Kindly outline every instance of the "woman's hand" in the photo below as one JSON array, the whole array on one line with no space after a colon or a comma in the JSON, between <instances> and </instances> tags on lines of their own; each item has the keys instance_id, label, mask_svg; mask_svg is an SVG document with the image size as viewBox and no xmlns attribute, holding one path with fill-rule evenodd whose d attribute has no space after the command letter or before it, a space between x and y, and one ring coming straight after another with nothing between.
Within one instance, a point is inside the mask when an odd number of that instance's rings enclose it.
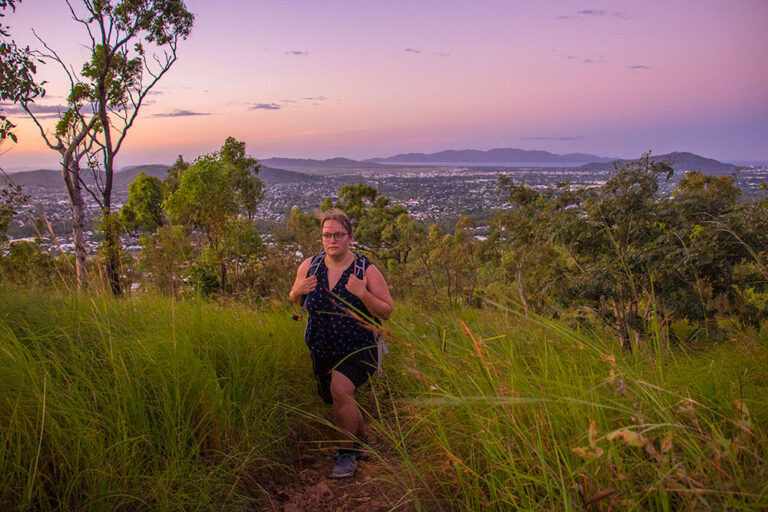
<instances>
[{"instance_id":1,"label":"woman's hand","mask_svg":"<svg viewBox=\"0 0 768 512\"><path fill-rule=\"evenodd\" d=\"M315 290L317 283L317 277L313 275L311 276L302 278L297 280L291 292L291 296L304 296Z\"/></svg>"},{"instance_id":2,"label":"woman's hand","mask_svg":"<svg viewBox=\"0 0 768 512\"><path fill-rule=\"evenodd\" d=\"M363 298L363 296L367 291L367 277L363 275L363 279L359 279L354 275L350 273L348 280L346 284L346 289L351 293L361 299Z\"/></svg>"}]
</instances>

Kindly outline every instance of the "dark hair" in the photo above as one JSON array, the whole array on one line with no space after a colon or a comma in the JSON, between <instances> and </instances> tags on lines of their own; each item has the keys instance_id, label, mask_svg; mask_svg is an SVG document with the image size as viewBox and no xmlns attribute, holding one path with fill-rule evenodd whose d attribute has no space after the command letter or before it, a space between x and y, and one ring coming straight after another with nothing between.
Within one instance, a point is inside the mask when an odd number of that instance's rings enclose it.
<instances>
[{"instance_id":1,"label":"dark hair","mask_svg":"<svg viewBox=\"0 0 768 512\"><path fill-rule=\"evenodd\" d=\"M350 219L345 212L337 208L330 208L330 209L320 212L318 216L319 217L321 229L327 221L336 221L340 223L347 233L351 235L353 233L352 228L352 224Z\"/></svg>"}]
</instances>

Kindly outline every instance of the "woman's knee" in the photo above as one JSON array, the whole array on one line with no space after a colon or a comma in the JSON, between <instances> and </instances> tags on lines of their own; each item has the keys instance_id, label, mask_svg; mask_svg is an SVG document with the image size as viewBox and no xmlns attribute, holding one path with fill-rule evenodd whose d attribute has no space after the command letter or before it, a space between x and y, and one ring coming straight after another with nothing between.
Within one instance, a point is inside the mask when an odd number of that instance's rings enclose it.
<instances>
[{"instance_id":1,"label":"woman's knee","mask_svg":"<svg viewBox=\"0 0 768 512\"><path fill-rule=\"evenodd\" d=\"M355 401L354 400L355 385L349 380L349 378L339 372L333 371L330 387L331 396L334 402L338 404Z\"/></svg>"}]
</instances>

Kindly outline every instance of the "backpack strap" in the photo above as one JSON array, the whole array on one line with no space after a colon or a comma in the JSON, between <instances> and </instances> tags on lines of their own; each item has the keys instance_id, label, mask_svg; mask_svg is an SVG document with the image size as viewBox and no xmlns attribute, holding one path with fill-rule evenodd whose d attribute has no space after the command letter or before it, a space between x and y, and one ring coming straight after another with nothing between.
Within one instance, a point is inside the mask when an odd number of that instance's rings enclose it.
<instances>
[{"instance_id":1,"label":"backpack strap","mask_svg":"<svg viewBox=\"0 0 768 512\"><path fill-rule=\"evenodd\" d=\"M325 256L325 251L321 251L320 253L316 255L312 258L308 272L307 277L316 275L319 267Z\"/></svg>"},{"instance_id":2,"label":"backpack strap","mask_svg":"<svg viewBox=\"0 0 768 512\"><path fill-rule=\"evenodd\" d=\"M321 251L321 252L313 257L310 263L310 266L307 272L307 277L314 276L316 275L320 265L323 260L325 256L325 251ZM304 302L302 305L301 311L299 315L293 315L293 319L297 321L301 321L304 317L306 313L306 296Z\"/></svg>"},{"instance_id":3,"label":"backpack strap","mask_svg":"<svg viewBox=\"0 0 768 512\"><path fill-rule=\"evenodd\" d=\"M383 364L382 366L384 355L389 353L388 347L387 347L382 335L379 331L375 336L377 348L377 375L379 378L383 377ZM363 279L367 267L368 261L362 254L355 253L354 274L358 279Z\"/></svg>"},{"instance_id":4,"label":"backpack strap","mask_svg":"<svg viewBox=\"0 0 768 512\"><path fill-rule=\"evenodd\" d=\"M354 253L355 258L354 263L353 275L359 279L363 280L367 265L367 260L363 255L358 253Z\"/></svg>"}]
</instances>

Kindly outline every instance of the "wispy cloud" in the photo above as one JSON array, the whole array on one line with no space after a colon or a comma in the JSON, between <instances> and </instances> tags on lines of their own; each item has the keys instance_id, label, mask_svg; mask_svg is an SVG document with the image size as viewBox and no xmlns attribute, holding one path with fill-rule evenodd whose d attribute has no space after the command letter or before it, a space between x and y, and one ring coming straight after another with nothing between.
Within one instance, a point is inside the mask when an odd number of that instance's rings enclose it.
<instances>
[{"instance_id":1,"label":"wispy cloud","mask_svg":"<svg viewBox=\"0 0 768 512\"><path fill-rule=\"evenodd\" d=\"M523 140L544 141L572 141L585 140L586 137L579 135L573 135L571 136L536 136L522 137Z\"/></svg>"},{"instance_id":2,"label":"wispy cloud","mask_svg":"<svg viewBox=\"0 0 768 512\"><path fill-rule=\"evenodd\" d=\"M412 48L406 48L402 51L409 53L421 54L421 50Z\"/></svg>"},{"instance_id":3,"label":"wispy cloud","mask_svg":"<svg viewBox=\"0 0 768 512\"><path fill-rule=\"evenodd\" d=\"M250 107L249 110L279 110L283 107L275 103L258 103L260 104L255 104Z\"/></svg>"},{"instance_id":4,"label":"wispy cloud","mask_svg":"<svg viewBox=\"0 0 768 512\"><path fill-rule=\"evenodd\" d=\"M437 51L439 52L433 52L433 54L439 57L449 57L450 55L450 53Z\"/></svg>"},{"instance_id":5,"label":"wispy cloud","mask_svg":"<svg viewBox=\"0 0 768 512\"><path fill-rule=\"evenodd\" d=\"M601 55L586 57L582 57L577 55L571 54L562 54L560 57L569 61L575 61L579 60L585 64L605 64L606 62L605 56Z\"/></svg>"},{"instance_id":6,"label":"wispy cloud","mask_svg":"<svg viewBox=\"0 0 768 512\"><path fill-rule=\"evenodd\" d=\"M309 96L292 99L285 99L275 102L251 104L248 108L250 110L279 110L287 108L300 107L309 103L314 106L316 106L323 102L329 101L332 99L326 96L321 95L317 96Z\"/></svg>"},{"instance_id":7,"label":"wispy cloud","mask_svg":"<svg viewBox=\"0 0 768 512\"><path fill-rule=\"evenodd\" d=\"M633 65L628 67L630 68L628 69L639 70L651 70L652 68L648 66L644 65Z\"/></svg>"},{"instance_id":8,"label":"wispy cloud","mask_svg":"<svg viewBox=\"0 0 768 512\"><path fill-rule=\"evenodd\" d=\"M309 54L309 52L305 51L294 50L290 50L283 53L286 55L295 56L305 56Z\"/></svg>"},{"instance_id":9,"label":"wispy cloud","mask_svg":"<svg viewBox=\"0 0 768 512\"><path fill-rule=\"evenodd\" d=\"M207 116L211 113L197 112L182 109L178 109L172 112L160 113L153 114L152 118L153 117L159 117L163 118L170 117L184 117L203 116Z\"/></svg>"},{"instance_id":10,"label":"wispy cloud","mask_svg":"<svg viewBox=\"0 0 768 512\"><path fill-rule=\"evenodd\" d=\"M578 11L574 14L566 15L559 15L554 17L555 20L570 20L590 18L601 17L608 17L622 19L629 19L630 17L626 13L618 11L609 11L601 9L584 9Z\"/></svg>"},{"instance_id":11,"label":"wispy cloud","mask_svg":"<svg viewBox=\"0 0 768 512\"><path fill-rule=\"evenodd\" d=\"M42 105L34 103L30 103L28 106L30 111L38 117L41 118L53 118L58 117L68 109L68 106L64 105ZM17 115L26 115L26 111L19 105L7 103L0 103L0 107L6 114Z\"/></svg>"}]
</instances>

